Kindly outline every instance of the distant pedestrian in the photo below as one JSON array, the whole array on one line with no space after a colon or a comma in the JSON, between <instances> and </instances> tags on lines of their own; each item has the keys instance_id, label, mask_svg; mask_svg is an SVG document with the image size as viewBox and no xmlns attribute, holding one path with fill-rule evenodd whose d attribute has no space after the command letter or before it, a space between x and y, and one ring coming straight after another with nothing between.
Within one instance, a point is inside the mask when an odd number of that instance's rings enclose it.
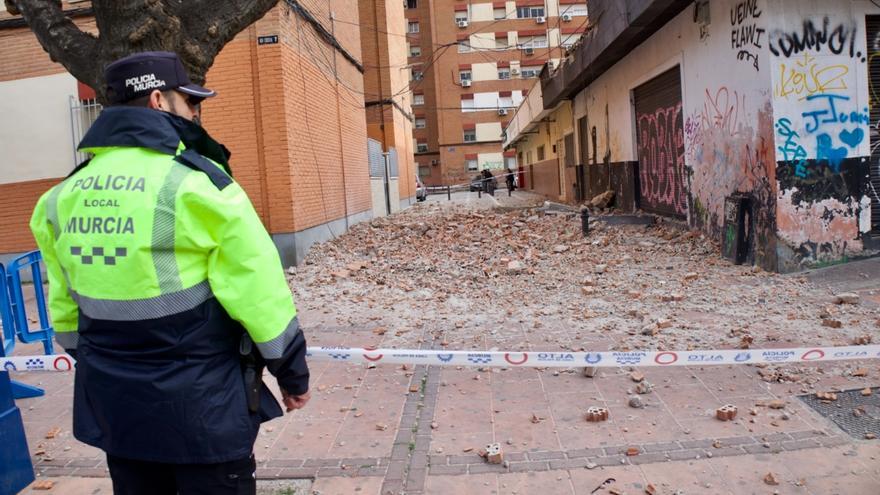
<instances>
[{"instance_id":1,"label":"distant pedestrian","mask_svg":"<svg viewBox=\"0 0 880 495\"><path fill-rule=\"evenodd\" d=\"M514 173L510 168L506 168L506 175L505 179L508 190L512 192L516 190L515 178Z\"/></svg>"},{"instance_id":2,"label":"distant pedestrian","mask_svg":"<svg viewBox=\"0 0 880 495\"><path fill-rule=\"evenodd\" d=\"M496 188L497 188L497 181L496 179L489 169L484 169L482 172L484 181L485 191L489 194L493 196Z\"/></svg>"}]
</instances>

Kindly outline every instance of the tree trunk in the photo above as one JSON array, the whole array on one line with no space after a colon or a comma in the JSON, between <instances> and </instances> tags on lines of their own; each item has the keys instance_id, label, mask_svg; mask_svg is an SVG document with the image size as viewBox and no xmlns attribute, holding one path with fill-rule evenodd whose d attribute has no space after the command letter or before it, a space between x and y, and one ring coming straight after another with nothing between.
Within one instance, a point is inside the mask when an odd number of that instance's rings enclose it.
<instances>
[{"instance_id":1,"label":"tree trunk","mask_svg":"<svg viewBox=\"0 0 880 495\"><path fill-rule=\"evenodd\" d=\"M106 92L103 74L104 67L113 61L130 54L145 51L172 51L178 54L193 81L201 84L219 51L242 30L265 15L279 0L93 0L92 5L99 33L98 37L80 30L64 12L60 0L4 0L10 13L20 13L52 60L61 64L78 80L94 88L101 102L106 104Z\"/></svg>"}]
</instances>

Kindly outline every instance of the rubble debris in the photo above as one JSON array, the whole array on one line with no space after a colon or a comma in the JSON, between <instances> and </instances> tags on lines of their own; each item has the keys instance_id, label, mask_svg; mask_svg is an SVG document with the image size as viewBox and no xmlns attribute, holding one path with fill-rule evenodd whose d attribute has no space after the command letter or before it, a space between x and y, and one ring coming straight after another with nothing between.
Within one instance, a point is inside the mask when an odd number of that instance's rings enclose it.
<instances>
[{"instance_id":1,"label":"rubble debris","mask_svg":"<svg viewBox=\"0 0 880 495\"><path fill-rule=\"evenodd\" d=\"M530 421L531 423L536 424L537 424L543 421L544 419L543 417L539 417L537 414L533 413L531 416Z\"/></svg>"},{"instance_id":2,"label":"rubble debris","mask_svg":"<svg viewBox=\"0 0 880 495\"><path fill-rule=\"evenodd\" d=\"M646 381L641 381L636 385L635 389L636 393L644 395L652 392L654 386L650 382Z\"/></svg>"},{"instance_id":3,"label":"rubble debris","mask_svg":"<svg viewBox=\"0 0 880 495\"><path fill-rule=\"evenodd\" d=\"M853 341L853 345L868 345L872 343L872 336L867 334L864 335L856 337Z\"/></svg>"},{"instance_id":4,"label":"rubble debris","mask_svg":"<svg viewBox=\"0 0 880 495\"><path fill-rule=\"evenodd\" d=\"M763 478L763 482L768 485L773 485L771 486L779 485L779 482L775 475L771 472L768 472Z\"/></svg>"},{"instance_id":5,"label":"rubble debris","mask_svg":"<svg viewBox=\"0 0 880 495\"><path fill-rule=\"evenodd\" d=\"M876 439L876 435L875 434L870 432L866 432L864 436L865 439L870 440Z\"/></svg>"},{"instance_id":6,"label":"rubble debris","mask_svg":"<svg viewBox=\"0 0 880 495\"><path fill-rule=\"evenodd\" d=\"M640 451L641 450L637 447L631 447L626 450L625 454L630 457L639 455Z\"/></svg>"},{"instance_id":7,"label":"rubble debris","mask_svg":"<svg viewBox=\"0 0 880 495\"><path fill-rule=\"evenodd\" d=\"M583 376L590 378L593 378L596 374L599 368L595 367L586 367L584 368L583 369Z\"/></svg>"},{"instance_id":8,"label":"rubble debris","mask_svg":"<svg viewBox=\"0 0 880 495\"><path fill-rule=\"evenodd\" d=\"M597 208L608 208L608 207L614 199L615 195L615 191L611 190L606 191L592 198L590 202L590 206Z\"/></svg>"},{"instance_id":9,"label":"rubble debris","mask_svg":"<svg viewBox=\"0 0 880 495\"><path fill-rule=\"evenodd\" d=\"M861 391L861 395L864 396L871 396L872 394L872 390L870 387L866 387Z\"/></svg>"},{"instance_id":10,"label":"rubble debris","mask_svg":"<svg viewBox=\"0 0 880 495\"><path fill-rule=\"evenodd\" d=\"M34 490L38 490L45 491L52 490L55 485L55 482L50 480L41 480L33 483L29 486Z\"/></svg>"},{"instance_id":11,"label":"rubble debris","mask_svg":"<svg viewBox=\"0 0 880 495\"><path fill-rule=\"evenodd\" d=\"M587 409L586 416L586 420L589 422L598 422L605 421L609 418L609 413L607 409L602 407L596 407L594 406Z\"/></svg>"},{"instance_id":12,"label":"rubble debris","mask_svg":"<svg viewBox=\"0 0 880 495\"><path fill-rule=\"evenodd\" d=\"M645 493L648 495L657 495L657 492L658 494L656 487L652 484L650 483L649 482L645 488Z\"/></svg>"},{"instance_id":13,"label":"rubble debris","mask_svg":"<svg viewBox=\"0 0 880 495\"><path fill-rule=\"evenodd\" d=\"M630 396L629 399L628 403L630 407L640 409L646 407L640 396L635 395L637 396Z\"/></svg>"},{"instance_id":14,"label":"rubble debris","mask_svg":"<svg viewBox=\"0 0 880 495\"><path fill-rule=\"evenodd\" d=\"M842 323L840 320L829 318L823 318L822 321L822 325L826 327L838 329L842 327Z\"/></svg>"},{"instance_id":15,"label":"rubble debris","mask_svg":"<svg viewBox=\"0 0 880 495\"><path fill-rule=\"evenodd\" d=\"M62 431L61 428L56 426L57 427L54 427L46 433L45 438L48 439L53 439Z\"/></svg>"},{"instance_id":16,"label":"rubble debris","mask_svg":"<svg viewBox=\"0 0 880 495\"><path fill-rule=\"evenodd\" d=\"M766 403L766 407L768 407L771 409L784 409L786 405L785 401L780 399L776 399Z\"/></svg>"},{"instance_id":17,"label":"rubble debris","mask_svg":"<svg viewBox=\"0 0 880 495\"><path fill-rule=\"evenodd\" d=\"M486 446L482 452L481 450L482 457L484 457L489 464L502 464L503 460L503 452L500 443L493 443Z\"/></svg>"},{"instance_id":18,"label":"rubble debris","mask_svg":"<svg viewBox=\"0 0 880 495\"><path fill-rule=\"evenodd\" d=\"M375 425L375 429L379 431L384 431L388 429L388 425L383 423L378 423Z\"/></svg>"},{"instance_id":19,"label":"rubble debris","mask_svg":"<svg viewBox=\"0 0 880 495\"><path fill-rule=\"evenodd\" d=\"M507 263L507 269L508 273L513 274L519 274L525 271L525 266L521 261L514 260Z\"/></svg>"},{"instance_id":20,"label":"rubble debris","mask_svg":"<svg viewBox=\"0 0 880 495\"><path fill-rule=\"evenodd\" d=\"M638 371L634 371L630 373L630 377L633 382L641 382L645 379L644 375L640 372Z\"/></svg>"},{"instance_id":21,"label":"rubble debris","mask_svg":"<svg viewBox=\"0 0 880 495\"><path fill-rule=\"evenodd\" d=\"M850 292L838 294L834 296L834 304L859 304L860 300L860 296L858 294Z\"/></svg>"},{"instance_id":22,"label":"rubble debris","mask_svg":"<svg viewBox=\"0 0 880 495\"><path fill-rule=\"evenodd\" d=\"M736 406L730 404L726 404L716 409L716 419L723 421L729 421L735 419L737 412Z\"/></svg>"},{"instance_id":23,"label":"rubble debris","mask_svg":"<svg viewBox=\"0 0 880 495\"><path fill-rule=\"evenodd\" d=\"M852 376L855 377L864 377L868 375L868 371L867 368L858 368L852 372Z\"/></svg>"},{"instance_id":24,"label":"rubble debris","mask_svg":"<svg viewBox=\"0 0 880 495\"><path fill-rule=\"evenodd\" d=\"M818 400L825 401L836 401L837 399L837 394L832 392L816 392L815 396Z\"/></svg>"}]
</instances>

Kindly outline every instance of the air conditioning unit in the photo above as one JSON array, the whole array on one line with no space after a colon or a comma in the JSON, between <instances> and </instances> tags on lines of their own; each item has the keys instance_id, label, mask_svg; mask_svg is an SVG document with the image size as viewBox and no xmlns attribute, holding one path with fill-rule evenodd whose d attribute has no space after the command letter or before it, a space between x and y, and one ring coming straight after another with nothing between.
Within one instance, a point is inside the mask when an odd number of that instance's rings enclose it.
<instances>
[{"instance_id":1,"label":"air conditioning unit","mask_svg":"<svg viewBox=\"0 0 880 495\"><path fill-rule=\"evenodd\" d=\"M510 71L511 75L518 75L520 74L520 70L521 69L513 67L515 68L511 68Z\"/></svg>"},{"instance_id":2,"label":"air conditioning unit","mask_svg":"<svg viewBox=\"0 0 880 495\"><path fill-rule=\"evenodd\" d=\"M464 87L470 87L472 83L472 81L468 79L465 79L461 80L461 86Z\"/></svg>"},{"instance_id":3,"label":"air conditioning unit","mask_svg":"<svg viewBox=\"0 0 880 495\"><path fill-rule=\"evenodd\" d=\"M563 22L571 22L573 17L572 16L571 14L565 13L561 16Z\"/></svg>"},{"instance_id":4,"label":"air conditioning unit","mask_svg":"<svg viewBox=\"0 0 880 495\"><path fill-rule=\"evenodd\" d=\"M526 55L533 55L534 53L534 48L530 47L528 47L523 50Z\"/></svg>"},{"instance_id":5,"label":"air conditioning unit","mask_svg":"<svg viewBox=\"0 0 880 495\"><path fill-rule=\"evenodd\" d=\"M536 23L538 24L542 24L546 23L546 17L541 16L536 18Z\"/></svg>"},{"instance_id":6,"label":"air conditioning unit","mask_svg":"<svg viewBox=\"0 0 880 495\"><path fill-rule=\"evenodd\" d=\"M499 116L504 116L508 114L508 110L505 108L499 108L497 113L498 113Z\"/></svg>"},{"instance_id":7,"label":"air conditioning unit","mask_svg":"<svg viewBox=\"0 0 880 495\"><path fill-rule=\"evenodd\" d=\"M468 21L466 20L458 20L457 22L457 26L460 28L464 28L468 27Z\"/></svg>"}]
</instances>

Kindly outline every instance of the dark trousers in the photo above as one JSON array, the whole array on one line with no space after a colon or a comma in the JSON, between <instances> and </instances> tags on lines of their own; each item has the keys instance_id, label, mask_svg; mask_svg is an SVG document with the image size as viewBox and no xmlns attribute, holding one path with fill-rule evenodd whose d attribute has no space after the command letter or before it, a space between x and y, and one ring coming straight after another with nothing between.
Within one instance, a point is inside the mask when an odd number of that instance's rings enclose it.
<instances>
[{"instance_id":1,"label":"dark trousers","mask_svg":"<svg viewBox=\"0 0 880 495\"><path fill-rule=\"evenodd\" d=\"M255 470L256 466L254 456L245 459L216 464L170 464L133 460L108 455L107 460L115 495L254 495L256 490Z\"/></svg>"}]
</instances>

